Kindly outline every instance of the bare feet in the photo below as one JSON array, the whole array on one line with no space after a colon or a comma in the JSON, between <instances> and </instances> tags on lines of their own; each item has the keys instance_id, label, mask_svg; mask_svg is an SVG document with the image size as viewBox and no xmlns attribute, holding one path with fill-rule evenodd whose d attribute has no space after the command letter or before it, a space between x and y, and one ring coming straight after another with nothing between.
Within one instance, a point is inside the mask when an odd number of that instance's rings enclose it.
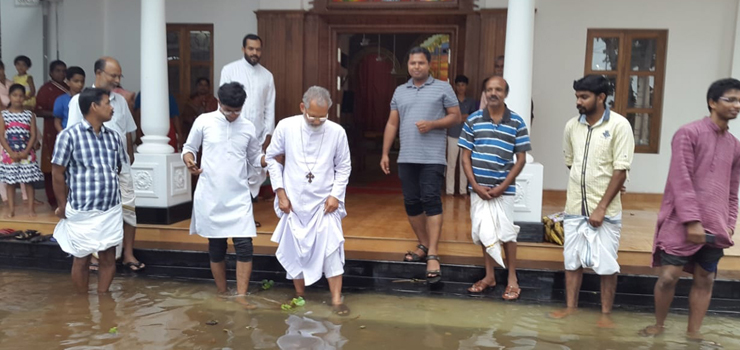
<instances>
[{"instance_id":1,"label":"bare feet","mask_svg":"<svg viewBox=\"0 0 740 350\"><path fill-rule=\"evenodd\" d=\"M246 299L246 295L237 295L234 299L236 303L240 304L244 309L248 310L252 310L257 308L257 306L248 302Z\"/></svg>"},{"instance_id":2,"label":"bare feet","mask_svg":"<svg viewBox=\"0 0 740 350\"><path fill-rule=\"evenodd\" d=\"M650 325L639 331L638 334L645 337L652 337L660 335L664 332L664 326L662 325Z\"/></svg>"},{"instance_id":3,"label":"bare feet","mask_svg":"<svg viewBox=\"0 0 740 350\"><path fill-rule=\"evenodd\" d=\"M34 212L36 211L32 211L28 213L28 216L34 218L32 217L36 217L38 215Z\"/></svg>"},{"instance_id":4,"label":"bare feet","mask_svg":"<svg viewBox=\"0 0 740 350\"><path fill-rule=\"evenodd\" d=\"M615 325L611 318L611 315L607 313L602 313L600 318L597 322L597 327L601 328L610 329L615 328Z\"/></svg>"},{"instance_id":5,"label":"bare feet","mask_svg":"<svg viewBox=\"0 0 740 350\"><path fill-rule=\"evenodd\" d=\"M10 212L6 214L5 217L6 218L8 218L9 219L14 217L14 212Z\"/></svg>"},{"instance_id":6,"label":"bare feet","mask_svg":"<svg viewBox=\"0 0 740 350\"><path fill-rule=\"evenodd\" d=\"M550 312L549 317L556 319L561 319L573 314L577 313L577 308L564 308L566 309Z\"/></svg>"}]
</instances>

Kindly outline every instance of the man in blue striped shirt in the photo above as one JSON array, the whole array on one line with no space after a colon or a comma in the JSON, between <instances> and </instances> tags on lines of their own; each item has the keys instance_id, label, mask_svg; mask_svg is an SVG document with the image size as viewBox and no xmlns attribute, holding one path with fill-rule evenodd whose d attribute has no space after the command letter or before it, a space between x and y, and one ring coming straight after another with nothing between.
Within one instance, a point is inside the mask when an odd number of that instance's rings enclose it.
<instances>
[{"instance_id":1,"label":"man in blue striped shirt","mask_svg":"<svg viewBox=\"0 0 740 350\"><path fill-rule=\"evenodd\" d=\"M87 293L89 276L89 263L93 253L99 252L99 280L97 289L99 293L107 292L115 273L115 247L123 241L123 218L119 185L119 175L123 166L128 160L123 143L117 132L104 126L103 123L111 120L113 112L110 102L110 93L101 89L89 88L80 93L78 101L84 119L62 131L57 139L52 160L53 188L59 204L55 214L61 219L54 232L54 237L58 242L62 250L74 256L72 271L72 279L80 293Z\"/></svg>"},{"instance_id":2,"label":"man in blue striped shirt","mask_svg":"<svg viewBox=\"0 0 740 350\"><path fill-rule=\"evenodd\" d=\"M526 152L531 150L527 126L521 117L507 108L504 101L509 91L509 85L501 76L495 76L487 80L485 90L487 106L469 116L464 125L458 144L463 150L463 169L470 185L472 232L474 242L482 246L485 259L486 276L468 289L472 293L480 293L495 286L494 261L503 266L500 247L503 242L508 270L508 282L503 298L507 300L516 300L521 292L516 275L516 238L519 228L514 225L514 198L516 189L515 180L525 165L526 159Z\"/></svg>"}]
</instances>

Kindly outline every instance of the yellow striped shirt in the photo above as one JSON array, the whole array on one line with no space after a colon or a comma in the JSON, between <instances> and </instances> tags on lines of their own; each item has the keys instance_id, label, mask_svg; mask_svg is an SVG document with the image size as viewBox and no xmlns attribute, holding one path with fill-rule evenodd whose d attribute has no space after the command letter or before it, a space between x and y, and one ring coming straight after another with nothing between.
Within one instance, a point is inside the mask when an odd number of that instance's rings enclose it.
<instances>
[{"instance_id":1,"label":"yellow striped shirt","mask_svg":"<svg viewBox=\"0 0 740 350\"><path fill-rule=\"evenodd\" d=\"M563 148L565 163L570 169L565 212L572 215L582 215L589 216L600 202L606 191L614 170L629 170L633 159L634 151L634 139L632 129L628 120L619 114L607 109L599 122L590 127L583 116L578 116L572 119L566 124L564 132ZM614 217L620 214L622 210L620 195L617 195L607 207L606 216Z\"/></svg>"}]
</instances>

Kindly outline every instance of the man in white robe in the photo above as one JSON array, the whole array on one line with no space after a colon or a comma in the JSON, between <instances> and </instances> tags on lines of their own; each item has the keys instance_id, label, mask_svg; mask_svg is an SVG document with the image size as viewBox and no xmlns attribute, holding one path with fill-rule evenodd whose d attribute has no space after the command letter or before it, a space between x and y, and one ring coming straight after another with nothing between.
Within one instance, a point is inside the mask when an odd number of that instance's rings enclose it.
<instances>
[{"instance_id":1,"label":"man in white robe","mask_svg":"<svg viewBox=\"0 0 740 350\"><path fill-rule=\"evenodd\" d=\"M273 76L266 68L259 64L262 52L262 39L254 34L248 34L243 38L242 47L244 58L230 63L224 66L221 72L220 85L232 82L237 82L243 85L248 97L247 101L242 110L241 116L253 123L257 136L261 143L263 152L268 147L275 124L275 88ZM265 182L267 175L262 169L249 167L249 180L250 190L254 198L258 197L260 186ZM256 226L260 227L259 223L255 222Z\"/></svg>"},{"instance_id":2,"label":"man in white robe","mask_svg":"<svg viewBox=\"0 0 740 350\"><path fill-rule=\"evenodd\" d=\"M351 170L351 162L346 133L340 125L327 120L328 111L332 104L329 92L323 88L313 85L304 95L300 108L303 114L287 118L281 121L276 128L266 154L266 160L271 177L271 184L277 195L275 199L275 210L280 220L271 239L278 244L276 256L287 272L287 278L293 280L297 296L304 296L305 286L317 282L323 273L328 280L334 312L341 316L349 315L349 308L343 304L341 293L344 258L344 242L341 220L346 216L345 205L345 193ZM284 165L280 163L284 154Z\"/></svg>"},{"instance_id":3,"label":"man in white robe","mask_svg":"<svg viewBox=\"0 0 740 350\"><path fill-rule=\"evenodd\" d=\"M227 293L225 257L228 238L232 238L237 256L236 272L238 296L246 296L252 268L252 255L253 251L252 238L256 236L247 176L249 166L261 169L265 164L259 141L256 136L254 125L246 119L239 117L244 102L247 97L242 85L236 82L223 85L218 90L219 110L201 115L195 120L183 149L182 158L191 173L200 176L194 194L190 234L197 234L208 239L211 270L219 293ZM198 168L196 158L202 145L201 168ZM250 306L244 301L244 306Z\"/></svg>"}]
</instances>

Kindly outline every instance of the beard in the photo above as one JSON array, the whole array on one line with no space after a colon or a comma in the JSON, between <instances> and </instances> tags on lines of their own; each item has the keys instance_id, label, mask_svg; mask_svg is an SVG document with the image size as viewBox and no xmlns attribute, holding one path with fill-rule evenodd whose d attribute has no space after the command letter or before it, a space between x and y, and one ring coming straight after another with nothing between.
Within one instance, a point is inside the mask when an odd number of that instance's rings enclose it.
<instances>
[{"instance_id":1,"label":"beard","mask_svg":"<svg viewBox=\"0 0 740 350\"><path fill-rule=\"evenodd\" d=\"M250 56L246 54L245 53L244 57L247 62L251 65L254 66L258 64L260 60L260 57L258 56L252 55L254 56Z\"/></svg>"}]
</instances>

